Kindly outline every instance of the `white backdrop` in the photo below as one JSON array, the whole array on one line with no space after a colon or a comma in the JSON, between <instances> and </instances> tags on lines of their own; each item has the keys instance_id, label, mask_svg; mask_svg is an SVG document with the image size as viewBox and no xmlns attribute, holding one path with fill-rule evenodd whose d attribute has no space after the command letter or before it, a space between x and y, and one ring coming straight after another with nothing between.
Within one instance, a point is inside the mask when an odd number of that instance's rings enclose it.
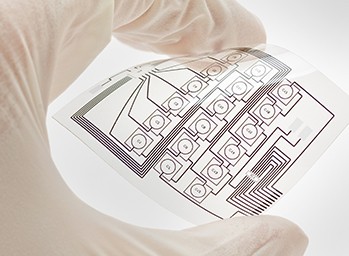
<instances>
[{"instance_id":1,"label":"white backdrop","mask_svg":"<svg viewBox=\"0 0 349 256\"><path fill-rule=\"evenodd\" d=\"M50 105L48 121L49 133L55 162L68 185L79 197L93 207L109 215L133 224L157 228L180 229L191 225L155 203L130 185L88 148L50 117L54 113L78 94L103 79L133 65L165 57L135 50L113 40L98 57L67 91ZM349 52L347 48L349 44L349 2L341 0L283 0L268 0L260 1L245 0L242 4L258 15L264 24L268 35L268 43L281 46L296 53L315 66L349 94ZM310 242L306 255L312 256L335 255L349 255L349 170L348 166L349 138L349 128L347 128L298 184L266 213L280 216L290 219L302 227L309 237Z\"/></svg>"}]
</instances>

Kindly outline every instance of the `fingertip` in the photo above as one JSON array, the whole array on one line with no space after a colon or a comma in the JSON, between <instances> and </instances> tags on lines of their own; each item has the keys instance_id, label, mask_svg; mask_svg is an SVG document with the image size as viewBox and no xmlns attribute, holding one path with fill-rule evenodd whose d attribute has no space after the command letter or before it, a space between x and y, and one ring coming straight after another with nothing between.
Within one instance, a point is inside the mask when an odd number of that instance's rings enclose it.
<instances>
[{"instance_id":1,"label":"fingertip","mask_svg":"<svg viewBox=\"0 0 349 256\"><path fill-rule=\"evenodd\" d=\"M238 35L237 37L239 41L238 40L238 45L243 46L253 46L266 43L267 39L266 29L265 28L261 19L257 16L238 3L237 4L240 8L240 21Z\"/></svg>"},{"instance_id":2,"label":"fingertip","mask_svg":"<svg viewBox=\"0 0 349 256\"><path fill-rule=\"evenodd\" d=\"M258 216L262 218L264 223L268 223L270 232L270 239L275 241L280 247L280 248L284 250L284 255L303 255L307 247L309 242L309 238L301 228L300 226L293 222L284 218L276 216L270 216L267 215L263 216Z\"/></svg>"}]
</instances>

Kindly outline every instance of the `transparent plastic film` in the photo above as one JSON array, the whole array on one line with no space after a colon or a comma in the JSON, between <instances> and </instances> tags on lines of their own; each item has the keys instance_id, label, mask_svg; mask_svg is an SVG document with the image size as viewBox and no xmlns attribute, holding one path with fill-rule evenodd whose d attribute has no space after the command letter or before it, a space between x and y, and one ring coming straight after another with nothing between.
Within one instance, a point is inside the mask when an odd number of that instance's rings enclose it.
<instances>
[{"instance_id":1,"label":"transparent plastic film","mask_svg":"<svg viewBox=\"0 0 349 256\"><path fill-rule=\"evenodd\" d=\"M148 196L181 217L197 224L234 216L262 214L294 186L349 123L349 97L339 88L313 67L297 56L284 49L274 46L262 45L255 48L236 48L195 56L189 56L153 62L133 67L107 79L91 88L63 108L53 117L86 144L122 176Z\"/></svg>"}]
</instances>

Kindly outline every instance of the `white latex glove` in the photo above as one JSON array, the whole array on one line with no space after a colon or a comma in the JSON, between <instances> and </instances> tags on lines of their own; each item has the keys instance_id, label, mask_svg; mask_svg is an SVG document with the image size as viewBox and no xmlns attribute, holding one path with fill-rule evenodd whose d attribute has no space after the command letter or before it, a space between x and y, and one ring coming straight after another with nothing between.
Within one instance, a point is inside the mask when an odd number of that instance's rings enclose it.
<instances>
[{"instance_id":1,"label":"white latex glove","mask_svg":"<svg viewBox=\"0 0 349 256\"><path fill-rule=\"evenodd\" d=\"M269 216L251 217L241 217L217 222L181 231L152 230L133 226L104 215L83 203L69 190L59 174L51 158L45 122L46 112L49 102L69 85L85 68L110 40L112 32L121 40L136 47L168 54L181 54L215 50L221 48L264 42L264 31L257 19L232 0L214 0L210 1L184 0L143 1L139 0L119 1L105 0L27 0L2 0L0 7L0 215L0 254L8 256L15 255L43 256L66 255L228 255L302 255L307 245L307 238L297 226L284 219Z\"/></svg>"}]
</instances>

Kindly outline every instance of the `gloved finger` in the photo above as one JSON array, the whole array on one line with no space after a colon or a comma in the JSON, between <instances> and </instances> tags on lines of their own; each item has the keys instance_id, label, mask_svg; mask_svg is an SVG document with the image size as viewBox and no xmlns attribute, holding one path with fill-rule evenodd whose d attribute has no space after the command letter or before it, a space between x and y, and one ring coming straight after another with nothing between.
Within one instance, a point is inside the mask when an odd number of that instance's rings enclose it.
<instances>
[{"instance_id":1,"label":"gloved finger","mask_svg":"<svg viewBox=\"0 0 349 256\"><path fill-rule=\"evenodd\" d=\"M114 35L120 40L136 48L162 53L174 55L199 53L226 48L242 46L250 46L265 42L265 34L263 26L257 18L234 0L205 0L200 1L182 0L139 0L135 1L115 1L114 20Z\"/></svg>"},{"instance_id":2,"label":"gloved finger","mask_svg":"<svg viewBox=\"0 0 349 256\"><path fill-rule=\"evenodd\" d=\"M57 95L71 83L95 57L110 40L111 34L113 7L113 1L75 0L49 1L39 0L34 1L6 0L1 3L0 10L0 24L1 28L0 45L1 49L0 68L0 79L1 86L0 97L1 101L0 122L5 130L15 119L25 116L32 118L28 123L35 123L35 127L40 127L41 132L45 132L45 121L46 109L50 99Z\"/></svg>"},{"instance_id":3,"label":"gloved finger","mask_svg":"<svg viewBox=\"0 0 349 256\"><path fill-rule=\"evenodd\" d=\"M304 232L295 224L290 221L280 217L275 216L261 215L262 216L237 217L230 219L223 220L196 227L186 230L188 232L200 233L202 237L207 237L207 241L205 244L208 248L208 255L250 256L248 255L261 256L300 256L304 254L308 244L308 239Z\"/></svg>"},{"instance_id":4,"label":"gloved finger","mask_svg":"<svg viewBox=\"0 0 349 256\"><path fill-rule=\"evenodd\" d=\"M54 74L52 79L52 83L51 99L58 95L78 77L83 71L94 59L100 52L111 40L111 35L113 12L113 0L101 0L97 1L93 0L66 0L63 2L72 2L69 4L61 3L62 9L59 14L61 16L57 22L59 22L61 43L57 51Z\"/></svg>"}]
</instances>

